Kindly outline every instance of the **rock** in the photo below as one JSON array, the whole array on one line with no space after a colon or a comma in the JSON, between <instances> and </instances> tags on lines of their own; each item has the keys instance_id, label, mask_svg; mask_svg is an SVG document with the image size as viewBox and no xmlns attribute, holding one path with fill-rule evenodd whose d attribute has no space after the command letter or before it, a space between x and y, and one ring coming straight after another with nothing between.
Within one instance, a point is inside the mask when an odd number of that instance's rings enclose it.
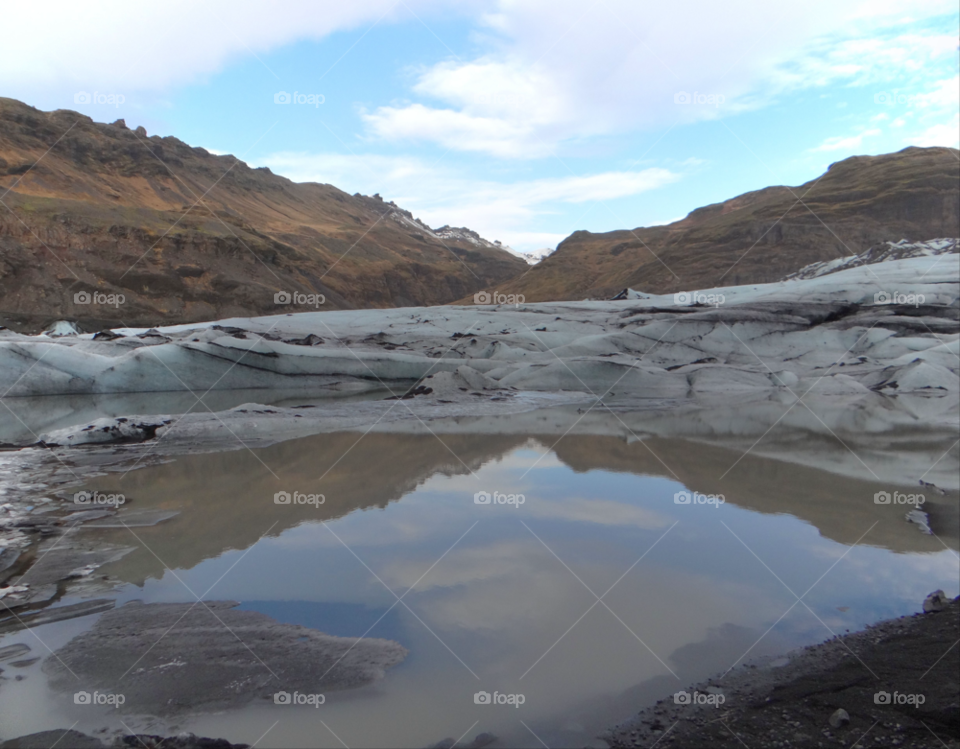
<instances>
[{"instance_id":1,"label":"rock","mask_svg":"<svg viewBox=\"0 0 960 749\"><path fill-rule=\"evenodd\" d=\"M829 717L829 724L834 728L839 728L848 725L850 722L850 717L846 710L839 708Z\"/></svg>"},{"instance_id":2,"label":"rock","mask_svg":"<svg viewBox=\"0 0 960 749\"><path fill-rule=\"evenodd\" d=\"M147 133L146 129L142 126L138 126L135 130L136 135L142 138L147 137Z\"/></svg>"},{"instance_id":3,"label":"rock","mask_svg":"<svg viewBox=\"0 0 960 749\"><path fill-rule=\"evenodd\" d=\"M923 609L924 613L933 613L941 611L945 608L949 600L943 590L937 590L927 596L923 604Z\"/></svg>"},{"instance_id":4,"label":"rock","mask_svg":"<svg viewBox=\"0 0 960 749\"><path fill-rule=\"evenodd\" d=\"M321 337L311 333L302 338L284 340L284 343L301 346L314 346L321 345L325 342Z\"/></svg>"},{"instance_id":5,"label":"rock","mask_svg":"<svg viewBox=\"0 0 960 749\"><path fill-rule=\"evenodd\" d=\"M113 122L112 125L119 128L124 130L128 129L124 119L120 118Z\"/></svg>"}]
</instances>

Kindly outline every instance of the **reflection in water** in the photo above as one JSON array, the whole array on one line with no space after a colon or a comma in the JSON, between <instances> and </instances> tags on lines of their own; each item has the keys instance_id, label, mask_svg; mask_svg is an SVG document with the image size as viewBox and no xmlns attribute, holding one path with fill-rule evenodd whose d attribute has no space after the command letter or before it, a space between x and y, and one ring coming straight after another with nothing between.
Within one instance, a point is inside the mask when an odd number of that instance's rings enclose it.
<instances>
[{"instance_id":1,"label":"reflection in water","mask_svg":"<svg viewBox=\"0 0 960 749\"><path fill-rule=\"evenodd\" d=\"M181 515L153 528L84 530L91 537L138 547L105 571L128 582L120 598L150 601L193 601L192 590L208 599L233 599L276 618L341 635L388 637L410 649L409 658L375 687L330 695L321 712L264 704L234 714L188 717L178 725L185 730L252 743L279 720L258 746L340 746L323 722L349 746L425 746L446 737L492 730L512 746L540 746L523 722L550 746L583 746L602 728L702 677L725 670L743 656L776 653L884 618L915 611L926 592L939 587L957 595L957 549L956 499L936 496L929 504L937 537L925 535L904 520L904 508L873 503L874 492L886 487L762 457L741 452L684 440L660 438L631 443L615 437L538 435L406 435L339 433L316 436L257 450L181 457L176 461L98 480L95 488L125 493L131 510L172 509ZM0 721L27 731L81 720L78 728L111 724L116 718L79 712L64 694L42 697L43 711L0 708ZM683 488L726 497L723 506L675 504L673 494ZM523 708L474 704L475 692L525 695ZM278 491L324 494L321 506L274 503ZM525 495L520 506L474 503L478 491Z\"/></svg>"}]
</instances>

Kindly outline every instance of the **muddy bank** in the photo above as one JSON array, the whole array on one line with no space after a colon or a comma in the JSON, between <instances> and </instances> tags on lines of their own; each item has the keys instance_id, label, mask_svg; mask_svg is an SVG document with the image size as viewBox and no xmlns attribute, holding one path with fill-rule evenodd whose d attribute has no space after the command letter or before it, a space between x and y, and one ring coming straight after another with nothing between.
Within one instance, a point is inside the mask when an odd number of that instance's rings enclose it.
<instances>
[{"instance_id":1,"label":"muddy bank","mask_svg":"<svg viewBox=\"0 0 960 749\"><path fill-rule=\"evenodd\" d=\"M725 676L686 689L654 705L603 736L614 748L643 747L851 747L897 746L905 749L952 748L960 746L960 598L947 602L943 610L885 621L860 632L839 637L795 653L792 657L735 669Z\"/></svg>"},{"instance_id":2,"label":"muddy bank","mask_svg":"<svg viewBox=\"0 0 960 749\"><path fill-rule=\"evenodd\" d=\"M241 707L256 699L272 699L275 704L314 704L298 702L298 695L323 704L323 692L356 688L379 680L387 669L403 660L408 652L396 642L379 639L334 637L303 626L282 624L261 613L236 609L237 603L228 600L190 603L131 603L103 614L92 630L79 635L43 663L54 690L73 692L90 702L90 691L115 701L118 710L160 716Z\"/></svg>"}]
</instances>

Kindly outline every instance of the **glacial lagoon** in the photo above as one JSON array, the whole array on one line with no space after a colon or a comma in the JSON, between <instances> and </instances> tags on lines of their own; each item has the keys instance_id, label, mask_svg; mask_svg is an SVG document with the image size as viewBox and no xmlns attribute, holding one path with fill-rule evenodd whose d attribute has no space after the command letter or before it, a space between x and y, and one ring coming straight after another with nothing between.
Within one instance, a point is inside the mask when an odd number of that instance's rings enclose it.
<instances>
[{"instance_id":1,"label":"glacial lagoon","mask_svg":"<svg viewBox=\"0 0 960 749\"><path fill-rule=\"evenodd\" d=\"M507 416L480 431L333 432L262 447L169 457L128 471L115 467L87 480L84 489L125 495L121 518L157 510L179 514L155 525L81 528L74 532L92 545L129 546L130 552L95 572L118 607L130 602L238 601L239 608L342 637L377 637L400 642L410 653L372 686L325 693L322 705L288 705L266 700L211 714L138 715L123 708L76 706L71 690L52 690L39 662L5 670L0 720L9 736L66 726L95 735L118 731L218 736L263 747L429 746L447 737L469 741L480 732L494 733L510 746L583 746L639 708L746 661L774 669L785 652L915 610L926 594L938 588L958 595L957 503L930 490L925 503L932 533L906 520L906 505L876 503L878 491L918 492L916 476L893 487L889 480L807 465L798 456L823 449L822 438L786 425L772 441L781 452L747 451L739 439L705 441L675 436L624 437L617 413L590 414L594 434L517 428ZM0 647L21 642L44 657L95 625L96 615L4 635ZM880 453L849 439L846 457L870 465ZM956 444L949 434L924 447L955 462ZM277 504L279 492L323 495L322 501Z\"/></svg>"}]
</instances>

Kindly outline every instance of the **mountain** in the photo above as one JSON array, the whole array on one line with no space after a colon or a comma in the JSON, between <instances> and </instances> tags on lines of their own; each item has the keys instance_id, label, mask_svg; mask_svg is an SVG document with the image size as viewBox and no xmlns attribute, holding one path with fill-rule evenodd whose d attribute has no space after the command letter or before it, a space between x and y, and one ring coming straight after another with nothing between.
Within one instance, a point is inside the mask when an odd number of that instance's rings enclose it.
<instances>
[{"instance_id":1,"label":"mountain","mask_svg":"<svg viewBox=\"0 0 960 749\"><path fill-rule=\"evenodd\" d=\"M554 251L552 248L539 249L526 253L515 250L507 245L503 245L499 240L491 242L480 237L476 231L461 227L445 226L433 231L436 237L446 240L463 241L471 244L502 249L514 256L519 258L529 265L534 265Z\"/></svg>"},{"instance_id":2,"label":"mountain","mask_svg":"<svg viewBox=\"0 0 960 749\"><path fill-rule=\"evenodd\" d=\"M535 250L525 253L519 253L526 261L530 265L535 265L554 252L554 248L550 248L548 247Z\"/></svg>"},{"instance_id":3,"label":"mountain","mask_svg":"<svg viewBox=\"0 0 960 749\"><path fill-rule=\"evenodd\" d=\"M87 330L110 325L154 325L312 309L324 295L323 309L443 304L502 283L528 269L524 260L466 230L435 232L402 209L376 196L350 195L329 184L295 183L264 168L254 169L234 157L213 154L172 137L148 136L144 128L129 129L122 120L106 125L69 110L43 112L15 100L0 97L0 324L32 332L59 318L78 320Z\"/></svg>"},{"instance_id":4,"label":"mountain","mask_svg":"<svg viewBox=\"0 0 960 749\"><path fill-rule=\"evenodd\" d=\"M527 302L611 297L626 288L655 293L775 281L810 264L858 254L881 243L906 239L916 241L960 236L960 153L954 148L908 148L893 154L853 157L833 164L821 177L798 187L770 187L695 210L683 219L668 225L600 233L578 231L560 243L555 251L516 280L498 287L499 294L522 294Z\"/></svg>"}]
</instances>

